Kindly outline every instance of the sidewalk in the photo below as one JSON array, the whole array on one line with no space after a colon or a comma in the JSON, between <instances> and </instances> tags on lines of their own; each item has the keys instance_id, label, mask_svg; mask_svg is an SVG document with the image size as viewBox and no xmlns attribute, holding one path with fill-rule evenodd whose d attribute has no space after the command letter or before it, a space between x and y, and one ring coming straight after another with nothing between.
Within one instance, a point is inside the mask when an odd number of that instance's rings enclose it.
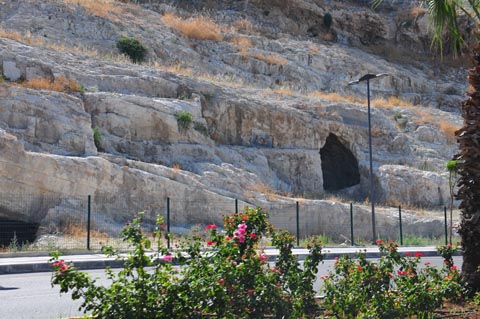
<instances>
[{"instance_id":1,"label":"sidewalk","mask_svg":"<svg viewBox=\"0 0 480 319\"><path fill-rule=\"evenodd\" d=\"M11 274L37 272L50 272L52 268L48 261L50 257L45 255L37 256L33 254L27 254L18 253L18 254L0 255L0 275L5 274ZM74 264L77 269L85 270L90 269L102 269L108 266L115 268L121 267L122 262L106 256L100 253L87 253L83 254L65 255L61 257L67 262ZM379 258L380 254L377 246L369 246L367 247L325 247L321 250L326 260L345 255L354 257L357 252L365 252L368 258ZM417 246L398 247L398 251L402 254L409 253L414 254L418 252L426 256L438 256L435 246L425 246L421 247ZM297 256L299 260L303 260L308 254L308 249L300 248L294 248L293 253ZM275 258L278 254L278 250L271 248L266 248L265 253L270 261L275 261Z\"/></svg>"}]
</instances>

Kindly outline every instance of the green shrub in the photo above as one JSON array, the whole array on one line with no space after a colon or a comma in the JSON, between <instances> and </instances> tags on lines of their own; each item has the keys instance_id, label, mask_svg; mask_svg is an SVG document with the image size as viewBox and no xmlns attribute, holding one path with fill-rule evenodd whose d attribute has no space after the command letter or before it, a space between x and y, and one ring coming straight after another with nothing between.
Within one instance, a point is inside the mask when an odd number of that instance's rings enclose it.
<instances>
[{"instance_id":1,"label":"green shrub","mask_svg":"<svg viewBox=\"0 0 480 319\"><path fill-rule=\"evenodd\" d=\"M120 52L124 54L130 58L134 63L138 63L144 61L147 50L138 40L134 38L123 37L119 40L118 40L116 45Z\"/></svg>"},{"instance_id":2,"label":"green shrub","mask_svg":"<svg viewBox=\"0 0 480 319\"><path fill-rule=\"evenodd\" d=\"M321 276L324 280L325 300L324 305L328 313L341 318L404 318L416 315L419 318L433 318L433 311L441 306L444 300L456 300L461 294L460 275L457 268L453 264L452 255L455 249L450 246L440 247L439 251L446 261L441 270L431 266L427 263L420 267L422 253L416 253L412 256L409 254L402 256L398 253L397 246L394 242L384 242L378 240L379 249L383 256L378 262L367 260L365 253L359 253L355 259L345 256L336 260L333 271L327 276Z\"/></svg>"},{"instance_id":3,"label":"green shrub","mask_svg":"<svg viewBox=\"0 0 480 319\"><path fill-rule=\"evenodd\" d=\"M180 131L184 131L188 130L193 120L193 117L191 113L187 111L180 111L180 112L176 114L177 122L178 126Z\"/></svg>"},{"instance_id":4,"label":"green shrub","mask_svg":"<svg viewBox=\"0 0 480 319\"><path fill-rule=\"evenodd\" d=\"M93 127L93 135L94 143L98 151L103 151L102 142L102 134L98 128L99 127L95 127L94 129Z\"/></svg>"},{"instance_id":5,"label":"green shrub","mask_svg":"<svg viewBox=\"0 0 480 319\"><path fill-rule=\"evenodd\" d=\"M59 285L61 293L71 292L72 299L83 299L80 309L91 312L93 318L112 318L121 319L140 318L145 319L158 318L312 318L319 315L319 310L313 299L314 295L313 284L315 280L318 264L322 260L321 247L317 240L313 240L308 247L310 254L301 266L292 253L293 237L286 233L277 233L268 222L268 214L259 208L252 209L246 208L243 212L225 217L224 231L220 232L213 223L205 228L209 235L206 242L198 238L190 240L175 256L162 245L162 219L158 218L153 243L143 235L138 217L122 231L123 239L132 246L132 250L123 256L109 247L103 247L104 253L124 260L124 267L118 274L107 268L106 273L111 282L108 287L100 286L85 273L79 271L73 266L60 259L59 253L53 253L51 261L53 266L52 285ZM263 236L272 236L280 255L274 266L270 265L265 254L256 248ZM173 259L180 264L180 268L172 268ZM203 248L205 244L210 248L207 252Z\"/></svg>"},{"instance_id":6,"label":"green shrub","mask_svg":"<svg viewBox=\"0 0 480 319\"><path fill-rule=\"evenodd\" d=\"M323 18L323 23L326 28L330 28L333 23L333 19L331 14L327 12L327 14L326 12Z\"/></svg>"}]
</instances>

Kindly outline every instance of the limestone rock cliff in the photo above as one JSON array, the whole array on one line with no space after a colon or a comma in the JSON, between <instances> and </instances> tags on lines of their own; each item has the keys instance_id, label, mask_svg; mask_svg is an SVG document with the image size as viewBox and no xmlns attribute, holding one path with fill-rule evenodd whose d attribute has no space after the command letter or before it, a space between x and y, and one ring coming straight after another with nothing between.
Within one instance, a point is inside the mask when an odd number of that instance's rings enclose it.
<instances>
[{"instance_id":1,"label":"limestone rock cliff","mask_svg":"<svg viewBox=\"0 0 480 319\"><path fill-rule=\"evenodd\" d=\"M322 200L333 193L351 200L365 200L368 196L368 125L364 85L348 86L348 82L366 73L390 73L387 77L372 82L371 92L376 101L372 108L374 165L376 200L382 203L437 207L448 203L449 192L444 163L457 152L452 133L462 122L456 108L466 89L461 68L445 63L440 69L428 48L430 38L425 10L410 4L398 10L387 6L376 12L361 2L308 0L274 1L135 1L139 4L99 0L105 6L93 7L89 1L48 0L42 1L21 0L3 3L0 12L0 62L2 78L0 89L0 193L60 194L73 199L90 195L124 206L125 211L117 211L114 204L103 207L105 221L125 221L136 211L146 210L152 220L155 213L164 209L166 197L181 198L177 223L184 225L206 222L221 222L221 216L236 198L244 205L273 205L272 222L278 222L293 211L291 207L300 195L305 216L302 233L347 234L348 205ZM221 35L220 41L202 40L185 34L164 22L165 15L175 13L182 22L190 16L206 16L205 9ZM0 207L0 217L39 222L56 209L35 203L1 203ZM148 48L147 62L135 65L118 53L115 44L123 36L134 36ZM391 235L397 232L397 220L388 209L379 209L378 226ZM40 78L50 84L65 79L79 85L75 88L33 87L27 83ZM369 233L369 208L360 208L355 223L361 234ZM439 221L412 219L411 224L429 234L436 232L424 225L436 225ZM176 119L181 111L192 115L192 122L183 128ZM332 26L326 26L323 19L327 12L333 16ZM56 208L70 205L58 202Z\"/></svg>"}]
</instances>

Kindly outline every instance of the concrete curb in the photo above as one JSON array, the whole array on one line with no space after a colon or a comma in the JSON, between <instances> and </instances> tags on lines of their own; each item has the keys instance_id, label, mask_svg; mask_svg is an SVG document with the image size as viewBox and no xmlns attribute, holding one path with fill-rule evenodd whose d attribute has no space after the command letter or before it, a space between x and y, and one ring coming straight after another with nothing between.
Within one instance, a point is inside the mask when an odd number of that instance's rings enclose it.
<instances>
[{"instance_id":1,"label":"concrete curb","mask_svg":"<svg viewBox=\"0 0 480 319\"><path fill-rule=\"evenodd\" d=\"M30 256L23 254L17 256L10 254L7 256L0 255L0 275L7 274L34 273L35 272L48 272L52 271L52 267L49 262L51 257L45 255L41 256L37 254ZM105 256L99 253L89 253L84 254L68 255L61 256L68 263L73 263L77 269L82 270L99 269L103 269L107 267L116 268L122 267L123 261L113 258ZM331 260L335 258L347 255L353 258L360 252L365 253L367 258L380 258L381 254L376 246L371 247L326 247L321 250L325 260ZM426 257L440 256L433 245L427 247L399 247L398 250L401 255L420 253ZM308 250L303 248L294 248L293 253L299 260L304 260L308 255ZM271 248L264 249L269 261L274 262L278 254L278 250ZM460 253L455 254L460 256Z\"/></svg>"}]
</instances>

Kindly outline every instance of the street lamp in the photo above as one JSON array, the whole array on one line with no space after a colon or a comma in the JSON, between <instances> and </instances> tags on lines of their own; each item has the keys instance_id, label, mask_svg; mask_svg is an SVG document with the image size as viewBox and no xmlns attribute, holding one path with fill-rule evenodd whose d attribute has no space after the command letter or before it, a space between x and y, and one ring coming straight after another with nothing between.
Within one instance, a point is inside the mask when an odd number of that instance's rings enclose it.
<instances>
[{"instance_id":1,"label":"street lamp","mask_svg":"<svg viewBox=\"0 0 480 319\"><path fill-rule=\"evenodd\" d=\"M371 204L372 226L372 240L374 244L376 240L376 233L375 212L374 189L373 173L372 152L371 116L370 97L370 80L376 78L384 77L388 75L387 73L382 73L378 74L367 74L363 76L359 79L355 81L348 82L349 85L354 85L364 81L366 81L367 85L367 91L368 113L368 130L369 152L370 172L369 176L370 182L370 198Z\"/></svg>"}]
</instances>

